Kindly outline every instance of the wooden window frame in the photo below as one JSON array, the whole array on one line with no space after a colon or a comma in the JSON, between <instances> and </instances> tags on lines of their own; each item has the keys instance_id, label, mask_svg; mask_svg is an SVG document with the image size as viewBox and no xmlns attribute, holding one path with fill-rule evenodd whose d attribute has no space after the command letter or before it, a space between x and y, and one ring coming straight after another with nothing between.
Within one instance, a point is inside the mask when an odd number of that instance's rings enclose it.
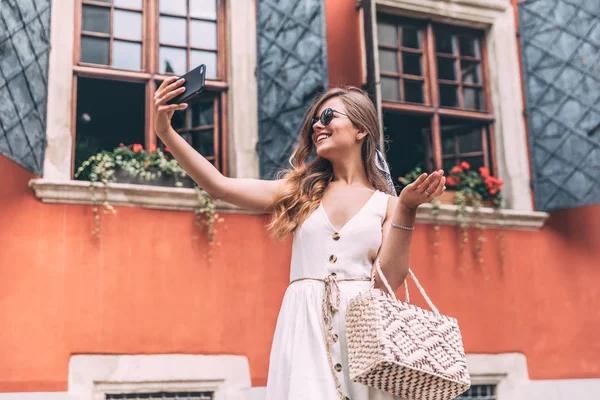
<instances>
[{"instance_id":1,"label":"wooden window frame","mask_svg":"<svg viewBox=\"0 0 600 400\"><path fill-rule=\"evenodd\" d=\"M387 72L380 72L380 77L387 77L399 80L399 94L400 102L407 105L430 105L431 103L429 75L426 50L429 46L428 42L429 38L425 35L425 26L422 21L414 20L410 20L398 17L392 17L385 15L382 20L396 26L397 48L379 44L379 50L386 50L396 52L398 67L398 74ZM414 82L421 82L423 85L423 103L416 103L407 101L403 84L406 80ZM422 74L421 76L404 73L403 56L404 53L421 55L421 68ZM407 27L417 28L421 35L421 50L403 46L403 29Z\"/></svg>"},{"instance_id":2,"label":"wooden window frame","mask_svg":"<svg viewBox=\"0 0 600 400\"><path fill-rule=\"evenodd\" d=\"M462 119L466 121L478 122L482 123L482 152L478 152L479 157L483 152L484 164L494 176L498 174L498 168L496 158L494 135L494 120L491 97L487 49L485 31L435 22L431 20L414 19L383 13L377 13L377 23L383 22L394 24L399 35L402 24L421 28L422 52L423 50L422 67L424 78L424 104L402 102L402 74L400 73L400 102L381 99L382 110L411 115L431 116L431 146L427 143L426 150L426 168L431 171L441 169L443 164L441 120L446 117ZM460 64L461 58L458 38L461 34L471 36L477 36L479 43L479 50L480 58L476 61L480 61L480 74L481 84L476 86L482 88L484 110L474 110L457 107L440 106L439 81L437 67L437 55L435 47L435 28L449 30L455 35L457 49L455 53L457 73L457 81L449 82L457 86L457 94L459 102L459 106L463 106L462 92L463 84L461 76ZM398 53L399 71L402 71L401 56L404 50L398 36ZM375 51L391 49L379 44ZM390 74L379 72L379 79ZM442 85L447 81L442 80ZM433 154L433 166L431 161Z\"/></svg>"},{"instance_id":3,"label":"wooden window frame","mask_svg":"<svg viewBox=\"0 0 600 400\"><path fill-rule=\"evenodd\" d=\"M154 117L153 97L157 88L156 83L174 75L159 73L159 26L159 0L142 0L142 11L121 7L115 9L142 13L142 70L136 71L119 69L112 67L112 56L113 28L114 0L108 3L95 0L75 0L74 15L75 22L74 37L71 120L72 145L71 150L71 179L75 172L75 163L77 104L77 85L79 77L113 80L145 84L145 124L144 128L145 136L144 148L148 149L158 145L152 122ZM228 91L227 73L226 0L215 0L217 5L217 79L207 79L205 93L214 96L214 157L207 157L224 175L228 175L227 117ZM109 65L100 65L81 62L82 15L83 5L110 7L111 11L109 55ZM190 17L188 11L187 20L187 55L186 64L190 62L189 54L192 49L189 39ZM202 18L190 18L196 20L202 20ZM85 36L95 36L86 33Z\"/></svg>"}]
</instances>

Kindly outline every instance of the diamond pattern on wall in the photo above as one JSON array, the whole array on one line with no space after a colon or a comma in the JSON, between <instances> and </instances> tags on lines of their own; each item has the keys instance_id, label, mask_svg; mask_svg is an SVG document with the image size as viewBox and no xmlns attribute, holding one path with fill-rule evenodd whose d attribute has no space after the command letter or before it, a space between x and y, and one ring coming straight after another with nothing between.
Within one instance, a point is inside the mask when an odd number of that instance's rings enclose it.
<instances>
[{"instance_id":1,"label":"diamond pattern on wall","mask_svg":"<svg viewBox=\"0 0 600 400\"><path fill-rule=\"evenodd\" d=\"M271 179L277 171L289 167L288 159L297 141L305 113L314 100L316 94L326 89L328 80L325 31L325 10L323 0L257 0L257 31L258 63L257 68L259 127L259 141L258 146L261 177Z\"/></svg>"},{"instance_id":2,"label":"diamond pattern on wall","mask_svg":"<svg viewBox=\"0 0 600 400\"><path fill-rule=\"evenodd\" d=\"M42 174L45 145L46 107L48 72L48 61L50 46L50 0L2 0L0 4L0 153L40 176Z\"/></svg>"},{"instance_id":3,"label":"diamond pattern on wall","mask_svg":"<svg viewBox=\"0 0 600 400\"><path fill-rule=\"evenodd\" d=\"M533 171L536 208L545 211L575 207L589 204L600 203L600 2L585 0L532 0L519 3L520 35L526 93L526 103Z\"/></svg>"}]
</instances>

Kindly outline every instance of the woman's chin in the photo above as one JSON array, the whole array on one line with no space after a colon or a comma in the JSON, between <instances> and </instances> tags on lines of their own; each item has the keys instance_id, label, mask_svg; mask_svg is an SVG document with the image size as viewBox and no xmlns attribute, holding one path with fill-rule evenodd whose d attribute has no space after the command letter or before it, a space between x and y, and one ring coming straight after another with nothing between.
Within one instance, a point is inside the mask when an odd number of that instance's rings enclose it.
<instances>
[{"instance_id":1,"label":"woman's chin","mask_svg":"<svg viewBox=\"0 0 600 400\"><path fill-rule=\"evenodd\" d=\"M322 143L316 146L316 154L323 158L327 158L327 155L331 153L332 149L326 143Z\"/></svg>"}]
</instances>

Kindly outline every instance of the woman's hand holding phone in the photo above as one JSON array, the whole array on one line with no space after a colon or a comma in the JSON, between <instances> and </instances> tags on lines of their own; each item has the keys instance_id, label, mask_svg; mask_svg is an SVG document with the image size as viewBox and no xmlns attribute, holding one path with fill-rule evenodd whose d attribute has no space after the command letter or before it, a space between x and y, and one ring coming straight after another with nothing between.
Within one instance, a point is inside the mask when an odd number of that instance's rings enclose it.
<instances>
[{"instance_id":1,"label":"woman's hand holding phone","mask_svg":"<svg viewBox=\"0 0 600 400\"><path fill-rule=\"evenodd\" d=\"M188 105L184 103L171 105L167 104L168 101L184 92L186 88L181 86L186 82L183 78L179 79L175 75L164 80L155 93L154 100L154 124L155 132L159 137L167 132L171 126L171 119L175 111L185 109Z\"/></svg>"}]
</instances>

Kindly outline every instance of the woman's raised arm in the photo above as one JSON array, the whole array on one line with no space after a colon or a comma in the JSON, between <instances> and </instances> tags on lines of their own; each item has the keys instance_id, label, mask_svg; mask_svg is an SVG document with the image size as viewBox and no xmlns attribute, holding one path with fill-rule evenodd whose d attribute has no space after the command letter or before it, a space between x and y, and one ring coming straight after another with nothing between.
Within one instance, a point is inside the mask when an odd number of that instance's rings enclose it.
<instances>
[{"instance_id":1,"label":"woman's raised arm","mask_svg":"<svg viewBox=\"0 0 600 400\"><path fill-rule=\"evenodd\" d=\"M176 77L171 77L166 79L156 91L154 99L155 103L154 124L155 132L189 176L213 198L222 200L248 210L260 212L268 212L273 204L277 195L283 186L283 180L238 179L225 177L207 160L183 139L171 126L171 119L175 111L187 108L187 104L179 104L167 105L168 101L179 94L184 92L183 80Z\"/></svg>"}]
</instances>

